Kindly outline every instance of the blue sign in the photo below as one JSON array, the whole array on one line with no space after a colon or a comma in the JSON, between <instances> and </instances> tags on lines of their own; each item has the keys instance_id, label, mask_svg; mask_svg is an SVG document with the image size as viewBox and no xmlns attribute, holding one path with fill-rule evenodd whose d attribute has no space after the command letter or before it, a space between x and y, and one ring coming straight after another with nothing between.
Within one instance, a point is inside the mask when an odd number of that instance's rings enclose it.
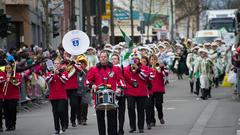
<instances>
[{"instance_id":1,"label":"blue sign","mask_svg":"<svg viewBox=\"0 0 240 135\"><path fill-rule=\"evenodd\" d=\"M119 10L115 10L113 11L114 17L114 19L119 20L129 20L130 18L130 12L127 10L121 10L117 9ZM139 11L133 11L133 19L135 20L139 20L139 13L140 15Z\"/></svg>"},{"instance_id":2,"label":"blue sign","mask_svg":"<svg viewBox=\"0 0 240 135\"><path fill-rule=\"evenodd\" d=\"M72 44L72 45L76 47L77 45L78 47L80 43L80 39L79 38L75 38L71 40Z\"/></svg>"}]
</instances>

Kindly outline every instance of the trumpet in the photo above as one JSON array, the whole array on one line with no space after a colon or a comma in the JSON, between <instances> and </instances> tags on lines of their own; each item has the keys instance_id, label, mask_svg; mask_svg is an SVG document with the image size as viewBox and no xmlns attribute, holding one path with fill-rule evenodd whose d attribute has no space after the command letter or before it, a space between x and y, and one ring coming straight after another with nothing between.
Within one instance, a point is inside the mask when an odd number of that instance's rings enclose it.
<instances>
[{"instance_id":1,"label":"trumpet","mask_svg":"<svg viewBox=\"0 0 240 135\"><path fill-rule=\"evenodd\" d=\"M7 72L6 78L7 77L5 84L4 82L3 92L5 96L7 94L8 86L8 85L10 81L13 85L17 85L18 82L16 77L14 72L13 76L12 77L12 72Z\"/></svg>"},{"instance_id":2,"label":"trumpet","mask_svg":"<svg viewBox=\"0 0 240 135\"><path fill-rule=\"evenodd\" d=\"M134 72L136 72L137 68L138 70L138 65L136 64L132 64L131 66L131 70Z\"/></svg>"},{"instance_id":3,"label":"trumpet","mask_svg":"<svg viewBox=\"0 0 240 135\"><path fill-rule=\"evenodd\" d=\"M63 69L58 69L54 68L52 71L53 74L58 74L63 72L65 70Z\"/></svg>"}]
</instances>

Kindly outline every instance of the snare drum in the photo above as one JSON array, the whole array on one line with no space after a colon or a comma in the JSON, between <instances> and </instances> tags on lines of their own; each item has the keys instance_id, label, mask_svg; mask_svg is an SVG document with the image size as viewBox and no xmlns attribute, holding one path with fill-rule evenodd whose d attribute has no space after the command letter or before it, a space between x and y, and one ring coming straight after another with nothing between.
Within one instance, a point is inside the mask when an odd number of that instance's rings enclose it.
<instances>
[{"instance_id":1,"label":"snare drum","mask_svg":"<svg viewBox=\"0 0 240 135\"><path fill-rule=\"evenodd\" d=\"M96 106L96 110L112 110L117 108L117 106L115 102L116 102L116 96L114 91L110 89L105 89L103 90L98 90L96 93L96 101L95 99Z\"/></svg>"}]
</instances>

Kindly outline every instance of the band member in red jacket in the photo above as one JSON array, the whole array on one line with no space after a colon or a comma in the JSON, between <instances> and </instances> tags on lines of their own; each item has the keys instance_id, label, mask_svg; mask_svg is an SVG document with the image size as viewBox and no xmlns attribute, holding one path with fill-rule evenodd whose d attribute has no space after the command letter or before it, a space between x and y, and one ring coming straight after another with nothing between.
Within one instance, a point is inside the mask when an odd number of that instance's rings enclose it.
<instances>
[{"instance_id":1,"label":"band member in red jacket","mask_svg":"<svg viewBox=\"0 0 240 135\"><path fill-rule=\"evenodd\" d=\"M168 71L164 68L165 66L162 62L158 61L158 59L156 55L151 55L149 58L150 63L153 69L154 69L155 79L152 80L152 86L153 96L152 103L149 104L152 104L152 110L155 110L154 109L154 105L155 105L157 109L158 113L158 117L160 121L161 124L165 124L165 122L163 118L163 105L162 107L163 100L163 96L165 93L164 76L167 75ZM150 116L151 118L151 126L155 126L156 121L154 115L155 117L154 111L152 112L154 113Z\"/></svg>"},{"instance_id":2,"label":"band member in red jacket","mask_svg":"<svg viewBox=\"0 0 240 135\"><path fill-rule=\"evenodd\" d=\"M1 82L3 83L3 89L1 89L3 92L4 100L3 104L5 120L6 131L10 131L15 130L16 126L17 105L17 103L19 99L19 87L21 83L21 78L20 74L16 73L17 72L13 70L16 69L16 65L12 63L8 63L5 68L5 72L1 72L0 77L3 78ZM15 65L15 69L14 67Z\"/></svg>"},{"instance_id":3,"label":"band member in red jacket","mask_svg":"<svg viewBox=\"0 0 240 135\"><path fill-rule=\"evenodd\" d=\"M60 59L58 58L54 60L55 69L52 71L47 73L46 80L49 84L50 89L49 94L49 100L51 101L53 116L54 118L55 134L60 134L60 125L61 125L63 133L66 129L66 123L68 118L67 115L67 96L65 86L65 84L68 79L68 74L62 69L61 68Z\"/></svg>"},{"instance_id":4,"label":"band member in red jacket","mask_svg":"<svg viewBox=\"0 0 240 135\"><path fill-rule=\"evenodd\" d=\"M149 63L149 60L147 56L142 56L141 61L142 64L148 67L148 77L146 81L147 81L147 87L148 95L146 99L145 105L146 109L145 107L146 119L147 127L150 131L151 127L151 123L152 117L151 117L154 113L153 97L152 84L152 80L156 79L155 78L155 75L154 70Z\"/></svg>"},{"instance_id":5,"label":"band member in red jacket","mask_svg":"<svg viewBox=\"0 0 240 135\"><path fill-rule=\"evenodd\" d=\"M0 69L0 132L3 132L3 126L2 119L3 105L3 101L4 95L3 91L4 83L6 79L4 71L1 71Z\"/></svg>"},{"instance_id":6,"label":"band member in red jacket","mask_svg":"<svg viewBox=\"0 0 240 135\"><path fill-rule=\"evenodd\" d=\"M147 90L147 83L146 81L148 77L148 68L140 63L140 55L135 52L134 53L129 56L131 56L131 60L130 65L124 68L124 77L127 85L127 89L125 90L125 94L127 98L128 114L129 115L130 127L131 128L129 132L132 133L135 131L136 131L136 119L135 104L137 104L138 128L140 133L143 133L144 131L144 118L145 100L146 98L148 93Z\"/></svg>"},{"instance_id":7,"label":"band member in red jacket","mask_svg":"<svg viewBox=\"0 0 240 135\"><path fill-rule=\"evenodd\" d=\"M121 94L117 95L118 105L118 135L123 135L124 133L124 128L123 130L124 126L125 118L126 102L126 97L125 97L123 88L120 89L122 89L121 92L122 90ZM122 75L124 75L123 68L122 64L121 66L120 63L120 57L119 55L114 53L111 57L113 65L118 67L120 71L118 71L122 73ZM125 83L124 84L125 86Z\"/></svg>"},{"instance_id":8,"label":"band member in red jacket","mask_svg":"<svg viewBox=\"0 0 240 135\"><path fill-rule=\"evenodd\" d=\"M97 65L93 67L89 70L86 78L85 85L92 88L92 89L96 89L97 86L110 84L113 91L120 92L122 91L117 91L117 88L115 87L123 85L121 78L123 78L120 71L117 67L113 66L113 64L108 61L109 55L107 51L103 51L101 52L100 53L100 63L97 63ZM107 127L108 131L108 135L117 135L117 109L113 109L111 110L107 110L107 121L108 126ZM96 109L97 119L99 135L106 135L105 116L105 110L100 110Z\"/></svg>"},{"instance_id":9,"label":"band member in red jacket","mask_svg":"<svg viewBox=\"0 0 240 135\"><path fill-rule=\"evenodd\" d=\"M70 104L71 110L70 120L72 125L72 127L76 127L76 121L78 110L80 105L78 101L78 97L77 90L79 88L78 81L78 77L77 72L79 72L75 65L75 63L70 59L71 55L66 52L64 52L64 56L66 67L66 71L68 72L69 80L68 79L66 87L68 99L70 100Z\"/></svg>"}]
</instances>

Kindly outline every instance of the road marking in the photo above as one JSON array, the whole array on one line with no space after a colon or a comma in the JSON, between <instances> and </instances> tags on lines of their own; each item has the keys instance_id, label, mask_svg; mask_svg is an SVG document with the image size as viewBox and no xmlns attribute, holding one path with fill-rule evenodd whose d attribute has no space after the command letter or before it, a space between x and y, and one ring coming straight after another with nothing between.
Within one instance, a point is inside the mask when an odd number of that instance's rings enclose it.
<instances>
[{"instance_id":1,"label":"road marking","mask_svg":"<svg viewBox=\"0 0 240 135\"><path fill-rule=\"evenodd\" d=\"M163 110L175 110L177 108L173 108L169 107L167 108L163 108Z\"/></svg>"},{"instance_id":2,"label":"road marking","mask_svg":"<svg viewBox=\"0 0 240 135\"><path fill-rule=\"evenodd\" d=\"M219 101L213 100L215 101L213 101L207 105L207 106L203 111L198 119L191 130L190 131L188 135L202 135L205 127L206 127L208 120L210 119L214 112Z\"/></svg>"}]
</instances>

